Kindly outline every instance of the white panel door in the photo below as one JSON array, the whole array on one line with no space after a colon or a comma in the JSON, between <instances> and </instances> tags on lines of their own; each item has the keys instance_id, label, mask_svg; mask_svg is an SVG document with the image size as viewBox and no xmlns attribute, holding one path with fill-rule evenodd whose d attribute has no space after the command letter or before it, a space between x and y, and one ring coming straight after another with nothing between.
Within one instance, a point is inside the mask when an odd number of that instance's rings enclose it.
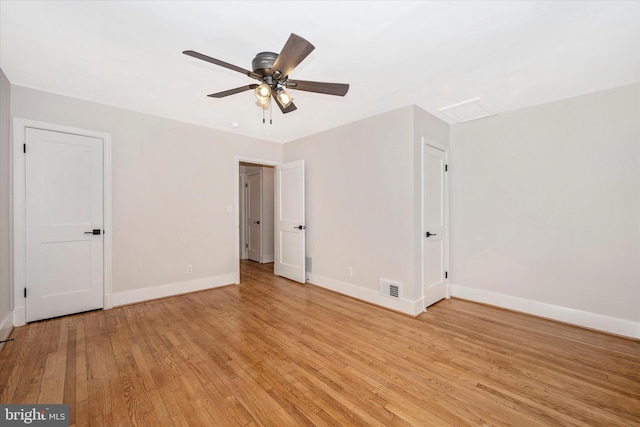
<instances>
[{"instance_id":1,"label":"white panel door","mask_svg":"<svg viewBox=\"0 0 640 427\"><path fill-rule=\"evenodd\" d=\"M26 321L32 321L85 311L103 307L103 150L103 139L28 128L26 129L26 179Z\"/></svg>"},{"instance_id":2,"label":"white panel door","mask_svg":"<svg viewBox=\"0 0 640 427\"><path fill-rule=\"evenodd\" d=\"M247 214L247 239L248 259L253 261L262 262L262 171L258 171L247 176L246 198Z\"/></svg>"},{"instance_id":3,"label":"white panel door","mask_svg":"<svg viewBox=\"0 0 640 427\"><path fill-rule=\"evenodd\" d=\"M275 212L276 220L276 234L275 249L276 253L274 265L275 274L305 284L305 182L304 161L300 160L276 166L275 194L276 200Z\"/></svg>"},{"instance_id":4,"label":"white panel door","mask_svg":"<svg viewBox=\"0 0 640 427\"><path fill-rule=\"evenodd\" d=\"M425 145L423 157L424 176L423 189L424 193L423 197L424 203L423 209L424 221L424 284L425 306L429 306L446 297L445 266L445 245L446 241L445 212L445 186L444 182L445 164L445 153L441 150Z\"/></svg>"}]
</instances>

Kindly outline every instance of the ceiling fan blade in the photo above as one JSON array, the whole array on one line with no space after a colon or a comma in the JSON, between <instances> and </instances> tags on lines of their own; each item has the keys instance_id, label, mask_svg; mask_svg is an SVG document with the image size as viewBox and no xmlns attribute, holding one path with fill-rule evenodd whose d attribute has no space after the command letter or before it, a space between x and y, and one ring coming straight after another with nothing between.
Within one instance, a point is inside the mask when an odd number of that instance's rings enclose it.
<instances>
[{"instance_id":1,"label":"ceiling fan blade","mask_svg":"<svg viewBox=\"0 0 640 427\"><path fill-rule=\"evenodd\" d=\"M255 79L261 80L262 76L259 75L251 71L245 69L225 62L208 56L191 50L187 50L182 53L189 56L212 63L219 66L244 74Z\"/></svg>"},{"instance_id":2,"label":"ceiling fan blade","mask_svg":"<svg viewBox=\"0 0 640 427\"><path fill-rule=\"evenodd\" d=\"M286 76L316 48L313 45L303 38L293 33L292 33L272 66L272 71L280 71L282 77Z\"/></svg>"},{"instance_id":3,"label":"ceiling fan blade","mask_svg":"<svg viewBox=\"0 0 640 427\"><path fill-rule=\"evenodd\" d=\"M287 89L292 89L313 92L338 96L343 96L349 91L349 84L307 81L299 80L287 80L285 84Z\"/></svg>"},{"instance_id":4,"label":"ceiling fan blade","mask_svg":"<svg viewBox=\"0 0 640 427\"><path fill-rule=\"evenodd\" d=\"M294 103L291 103L288 107L284 108L283 106L277 98L275 93L272 93L272 97L284 115L285 114L296 110L297 108Z\"/></svg>"},{"instance_id":5,"label":"ceiling fan blade","mask_svg":"<svg viewBox=\"0 0 640 427\"><path fill-rule=\"evenodd\" d=\"M246 91L255 89L259 86L256 84L252 84L248 85L232 89L216 93L207 95L209 97L217 98L221 98Z\"/></svg>"}]
</instances>

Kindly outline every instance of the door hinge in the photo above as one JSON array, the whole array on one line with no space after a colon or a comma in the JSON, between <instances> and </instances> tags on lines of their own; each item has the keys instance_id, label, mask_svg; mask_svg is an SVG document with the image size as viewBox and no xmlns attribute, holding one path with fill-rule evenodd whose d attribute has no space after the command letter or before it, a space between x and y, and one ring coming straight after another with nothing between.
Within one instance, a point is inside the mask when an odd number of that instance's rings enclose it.
<instances>
[{"instance_id":1,"label":"door hinge","mask_svg":"<svg viewBox=\"0 0 640 427\"><path fill-rule=\"evenodd\" d=\"M24 291L24 298L28 297L27 296L27 289L25 286Z\"/></svg>"},{"instance_id":2,"label":"door hinge","mask_svg":"<svg viewBox=\"0 0 640 427\"><path fill-rule=\"evenodd\" d=\"M245 188L248 188L248 183L245 183Z\"/></svg>"},{"instance_id":3,"label":"door hinge","mask_svg":"<svg viewBox=\"0 0 640 427\"><path fill-rule=\"evenodd\" d=\"M24 143L23 146L23 153L26 153L26 143Z\"/></svg>"},{"instance_id":4,"label":"door hinge","mask_svg":"<svg viewBox=\"0 0 640 427\"><path fill-rule=\"evenodd\" d=\"M448 277L448 273L449 272L445 271L445 279L449 278Z\"/></svg>"},{"instance_id":5,"label":"door hinge","mask_svg":"<svg viewBox=\"0 0 640 427\"><path fill-rule=\"evenodd\" d=\"M445 164L445 172L449 171L448 170L448 166L449 165Z\"/></svg>"},{"instance_id":6,"label":"door hinge","mask_svg":"<svg viewBox=\"0 0 640 427\"><path fill-rule=\"evenodd\" d=\"M248 248L248 243L246 243L245 246L245 248Z\"/></svg>"}]
</instances>

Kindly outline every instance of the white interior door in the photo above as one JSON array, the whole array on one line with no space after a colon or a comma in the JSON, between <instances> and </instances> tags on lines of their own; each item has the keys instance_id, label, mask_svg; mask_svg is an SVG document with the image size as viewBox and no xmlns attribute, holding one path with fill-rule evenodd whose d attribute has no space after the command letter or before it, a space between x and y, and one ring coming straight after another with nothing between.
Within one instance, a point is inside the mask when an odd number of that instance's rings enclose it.
<instances>
[{"instance_id":1,"label":"white interior door","mask_svg":"<svg viewBox=\"0 0 640 427\"><path fill-rule=\"evenodd\" d=\"M103 307L103 250L103 139L49 131L26 128L26 179L26 321L39 320Z\"/></svg>"},{"instance_id":2,"label":"white interior door","mask_svg":"<svg viewBox=\"0 0 640 427\"><path fill-rule=\"evenodd\" d=\"M423 189L424 193L423 197L424 203L423 209L425 233L424 238L424 282L425 306L429 306L446 297L445 262L446 236L445 217L445 152L425 144L423 158L424 175Z\"/></svg>"},{"instance_id":3,"label":"white interior door","mask_svg":"<svg viewBox=\"0 0 640 427\"><path fill-rule=\"evenodd\" d=\"M247 239L248 259L257 262L261 262L262 248L262 171L257 171L247 175L246 199L247 213Z\"/></svg>"},{"instance_id":4,"label":"white interior door","mask_svg":"<svg viewBox=\"0 0 640 427\"><path fill-rule=\"evenodd\" d=\"M305 183L304 160L295 161L276 166L275 192L276 204L275 208L276 224L275 259L274 266L275 274L305 284Z\"/></svg>"}]
</instances>

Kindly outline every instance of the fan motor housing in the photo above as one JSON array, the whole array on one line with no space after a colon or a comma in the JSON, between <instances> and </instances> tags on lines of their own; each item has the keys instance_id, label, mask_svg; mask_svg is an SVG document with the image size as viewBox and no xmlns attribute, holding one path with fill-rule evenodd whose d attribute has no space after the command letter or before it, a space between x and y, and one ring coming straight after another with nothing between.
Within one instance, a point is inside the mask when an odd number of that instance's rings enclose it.
<instances>
[{"instance_id":1,"label":"fan motor housing","mask_svg":"<svg viewBox=\"0 0 640 427\"><path fill-rule=\"evenodd\" d=\"M252 68L254 72L259 74L263 76L269 75L272 67L274 63L278 56L278 53L268 52L260 52L255 57L252 62Z\"/></svg>"}]
</instances>

